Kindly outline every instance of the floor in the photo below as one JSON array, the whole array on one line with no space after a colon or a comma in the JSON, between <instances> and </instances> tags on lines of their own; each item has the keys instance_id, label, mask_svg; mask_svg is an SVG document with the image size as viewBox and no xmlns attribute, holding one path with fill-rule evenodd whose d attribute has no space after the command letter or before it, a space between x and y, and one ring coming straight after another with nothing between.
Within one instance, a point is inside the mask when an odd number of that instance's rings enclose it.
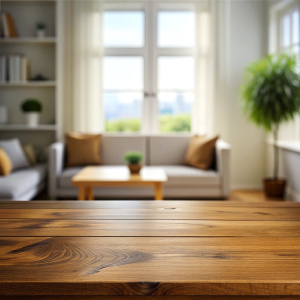
<instances>
[{"instance_id":1,"label":"floor","mask_svg":"<svg viewBox=\"0 0 300 300\"><path fill-rule=\"evenodd\" d=\"M266 196L262 190L233 190L228 200L231 200L245 202L256 202L275 201L283 201L283 199L274 198L270 198Z\"/></svg>"},{"instance_id":2,"label":"floor","mask_svg":"<svg viewBox=\"0 0 300 300\"><path fill-rule=\"evenodd\" d=\"M255 202L274 201L282 201L282 199L270 198L266 197L263 192L262 190L233 190L228 200L234 201L249 202ZM34 200L51 200L49 199L48 199L46 191L42 191L39 195L36 196Z\"/></svg>"}]
</instances>

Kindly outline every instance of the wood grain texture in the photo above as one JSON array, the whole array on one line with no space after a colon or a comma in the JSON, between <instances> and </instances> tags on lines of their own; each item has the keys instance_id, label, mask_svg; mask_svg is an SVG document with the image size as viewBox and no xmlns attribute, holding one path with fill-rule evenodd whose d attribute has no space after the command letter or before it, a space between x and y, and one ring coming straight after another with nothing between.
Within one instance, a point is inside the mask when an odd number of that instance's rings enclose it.
<instances>
[{"instance_id":1,"label":"wood grain texture","mask_svg":"<svg viewBox=\"0 0 300 300\"><path fill-rule=\"evenodd\" d=\"M192 206L178 207L175 205L171 207L158 207L140 208L137 201L136 207L130 208L115 208L75 209L71 208L55 209L34 209L30 210L22 209L0 209L0 219L18 219L22 218L27 219L83 219L97 219L102 220L117 219L122 220L126 219L131 220L137 219L152 220L177 220L189 220L193 219L202 220L217 220L240 221L254 220L287 221L300 221L300 207L262 207L258 208L254 207L247 207L247 210L243 207L228 207L225 205L217 207L208 207L196 208Z\"/></svg>"},{"instance_id":2,"label":"wood grain texture","mask_svg":"<svg viewBox=\"0 0 300 300\"><path fill-rule=\"evenodd\" d=\"M82 202L66 200L52 201L54 200L48 201L33 201L29 202L17 201L0 201L0 209L40 209L38 208L57 209L69 208L76 209L89 209L93 208L104 209L109 209L122 208L126 209L139 207L140 209L151 208L172 208L176 207L180 208L185 207L201 208L206 207L223 207L225 202L226 207L254 207L258 208L263 207L284 208L282 207L290 208L294 207L299 208L299 203L282 201L260 202L255 203L236 201L218 201L212 200L208 201L186 200L169 200L159 203L155 203L151 200L145 200L141 201L137 200L128 201L120 200L116 200L106 201L102 200L90 202Z\"/></svg>"},{"instance_id":3,"label":"wood grain texture","mask_svg":"<svg viewBox=\"0 0 300 300\"><path fill-rule=\"evenodd\" d=\"M0 300L146 300L144 299L151 300L239 300L242 298L239 296L205 296L201 295L197 296L148 296L147 297L143 296L81 296L83 295L78 296L74 295L70 296L64 296L60 295L52 296L48 296L42 295L44 296L7 296L1 297L0 295ZM297 296L242 296L243 300L297 300L300 298Z\"/></svg>"},{"instance_id":4,"label":"wood grain texture","mask_svg":"<svg viewBox=\"0 0 300 300\"><path fill-rule=\"evenodd\" d=\"M0 236L7 237L20 236L42 236L46 237L51 236L55 237L64 236L99 236L111 237L126 236L161 237L165 236L170 237L178 237L182 236L189 237L210 237L226 236L230 237L249 236L283 236L300 237L300 221L263 221L263 227L261 221L230 221L190 220L63 220L41 219L0 219Z\"/></svg>"},{"instance_id":5,"label":"wood grain texture","mask_svg":"<svg viewBox=\"0 0 300 300\"><path fill-rule=\"evenodd\" d=\"M140 299L143 295L150 299L188 299L250 299L300 299L300 206L288 203L279 205L271 203L265 206L232 204L227 206L227 202L219 202L173 201L167 202L141 201L83 202L57 202L15 203L0 202L0 296L7 297L30 295L34 299L88 299L115 299ZM111 295L117 298L104 298Z\"/></svg>"}]
</instances>

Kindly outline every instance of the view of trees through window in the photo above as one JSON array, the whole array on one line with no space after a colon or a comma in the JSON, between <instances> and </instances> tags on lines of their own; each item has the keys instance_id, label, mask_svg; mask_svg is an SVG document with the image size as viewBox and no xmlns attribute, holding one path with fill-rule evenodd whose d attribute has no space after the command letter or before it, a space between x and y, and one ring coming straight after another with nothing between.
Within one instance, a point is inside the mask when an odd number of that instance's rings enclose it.
<instances>
[{"instance_id":1,"label":"view of trees through window","mask_svg":"<svg viewBox=\"0 0 300 300\"><path fill-rule=\"evenodd\" d=\"M106 131L110 131L127 132L125 131L139 132L141 128L142 105L141 94L133 94L123 95L112 93L107 93L105 96L105 107ZM192 103L188 95L181 93L176 93L173 98L169 99L171 95L162 95L162 99L159 100L159 131L164 132L171 132L190 131L190 127L191 119L190 115L192 107ZM123 96L128 97L128 101L122 101Z\"/></svg>"}]
</instances>

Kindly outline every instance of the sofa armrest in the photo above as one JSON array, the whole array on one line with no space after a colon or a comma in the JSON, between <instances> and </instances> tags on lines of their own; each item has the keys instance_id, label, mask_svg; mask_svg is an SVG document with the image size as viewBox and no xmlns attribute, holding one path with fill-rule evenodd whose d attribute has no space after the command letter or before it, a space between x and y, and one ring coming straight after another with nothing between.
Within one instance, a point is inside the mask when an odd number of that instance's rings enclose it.
<instances>
[{"instance_id":1,"label":"sofa armrest","mask_svg":"<svg viewBox=\"0 0 300 300\"><path fill-rule=\"evenodd\" d=\"M57 194L57 181L58 177L62 174L64 166L64 161L65 147L63 143L59 142L52 144L49 148L49 187L48 191L49 197L55 199Z\"/></svg>"},{"instance_id":2,"label":"sofa armrest","mask_svg":"<svg viewBox=\"0 0 300 300\"><path fill-rule=\"evenodd\" d=\"M220 175L221 179L221 188L223 196L226 198L229 196L230 192L230 182L231 180L230 175L231 177L230 170L230 157L231 147L229 144L222 140L218 140L216 144L216 152L217 170Z\"/></svg>"}]
</instances>

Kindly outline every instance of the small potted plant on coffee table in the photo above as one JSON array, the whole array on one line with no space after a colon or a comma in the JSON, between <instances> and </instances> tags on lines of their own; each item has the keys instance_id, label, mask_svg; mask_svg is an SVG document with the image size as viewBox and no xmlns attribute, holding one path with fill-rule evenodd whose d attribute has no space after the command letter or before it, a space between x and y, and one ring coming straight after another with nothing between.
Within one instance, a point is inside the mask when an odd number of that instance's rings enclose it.
<instances>
[{"instance_id":1,"label":"small potted plant on coffee table","mask_svg":"<svg viewBox=\"0 0 300 300\"><path fill-rule=\"evenodd\" d=\"M143 157L142 153L138 152L131 151L125 153L124 158L128 166L131 173L132 174L138 174L140 171L142 166L141 163Z\"/></svg>"}]
</instances>

